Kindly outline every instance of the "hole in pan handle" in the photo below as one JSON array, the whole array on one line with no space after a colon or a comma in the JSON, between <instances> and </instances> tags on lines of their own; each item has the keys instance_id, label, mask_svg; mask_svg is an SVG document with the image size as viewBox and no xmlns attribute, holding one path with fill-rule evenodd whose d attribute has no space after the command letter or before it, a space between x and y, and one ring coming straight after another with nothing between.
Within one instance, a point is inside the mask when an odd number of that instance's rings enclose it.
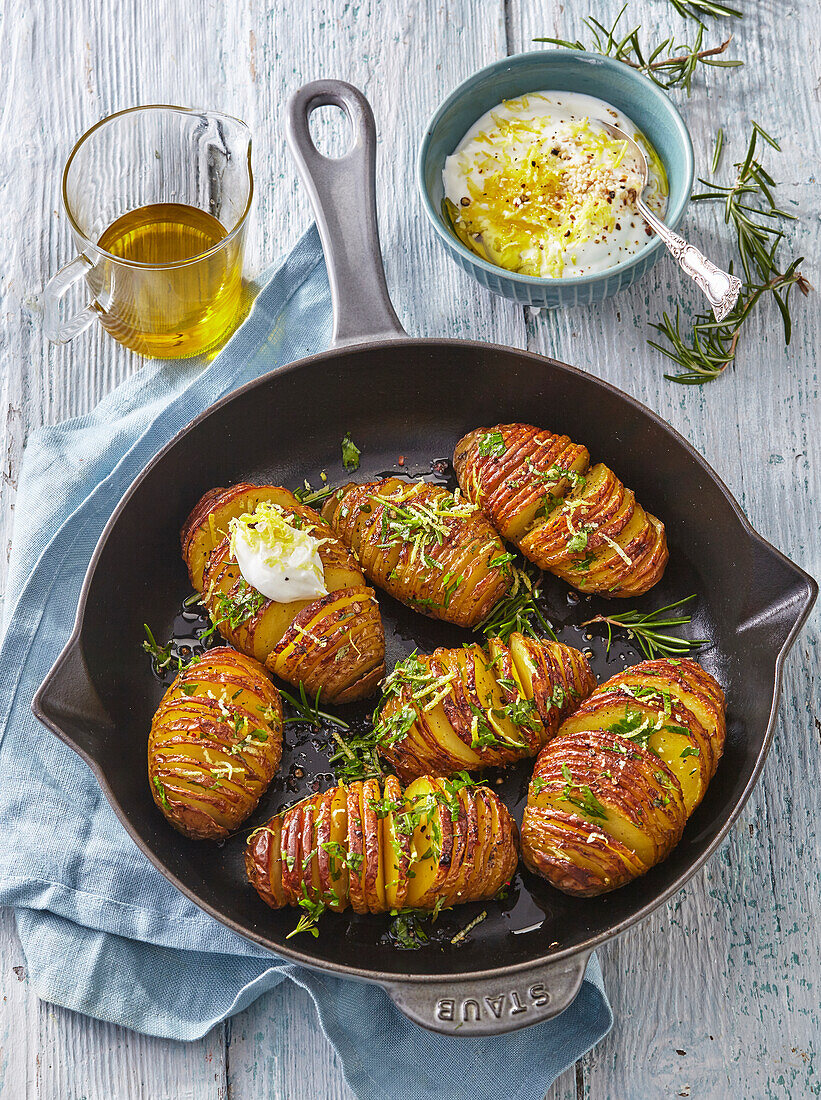
<instances>
[{"instance_id":1,"label":"hole in pan handle","mask_svg":"<svg viewBox=\"0 0 821 1100\"><path fill-rule=\"evenodd\" d=\"M530 968L506 977L466 978L445 978L441 981L405 983L399 982L381 983L399 1010L412 1021L430 1030L460 1037L491 1036L513 1031L552 1019L569 1007L579 993L590 953L586 951L567 959Z\"/></svg>"},{"instance_id":2,"label":"hole in pan handle","mask_svg":"<svg viewBox=\"0 0 821 1100\"><path fill-rule=\"evenodd\" d=\"M387 289L378 235L375 188L376 130L371 106L361 92L350 84L335 80L318 80L304 86L292 95L286 107L286 138L315 213L327 264L334 311L333 347L407 335L396 316ZM347 152L340 158L325 157L317 150L310 133L309 120L314 109L327 105L337 106L344 111L350 123L351 139Z\"/></svg>"}]
</instances>

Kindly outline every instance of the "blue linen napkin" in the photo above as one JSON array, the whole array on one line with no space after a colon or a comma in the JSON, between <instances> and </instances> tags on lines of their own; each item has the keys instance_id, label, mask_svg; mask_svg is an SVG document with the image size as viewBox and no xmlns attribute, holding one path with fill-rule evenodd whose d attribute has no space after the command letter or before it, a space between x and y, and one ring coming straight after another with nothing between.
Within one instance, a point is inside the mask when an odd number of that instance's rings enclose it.
<instances>
[{"instance_id":1,"label":"blue linen napkin","mask_svg":"<svg viewBox=\"0 0 821 1100\"><path fill-rule=\"evenodd\" d=\"M411 1095L420 1100L483 1100L502 1095L517 1100L540 1100L556 1077L609 1031L613 1019L595 956L575 1003L557 1019L511 1035L487 1039L451 1038L427 1032L405 1019L379 987L293 966L214 921L176 891L131 842L83 761L33 719L30 699L71 632L81 584L97 539L120 497L157 450L198 413L227 392L266 371L326 347L331 333L330 293L317 232L312 228L263 287L247 320L213 362L150 363L104 399L90 415L32 433L27 445L18 490L0 664L4 692L0 707L0 904L14 905L30 981L41 999L150 1034L191 1041L288 978L309 991L323 1028L341 1058L347 1080L361 1100Z\"/></svg>"}]
</instances>

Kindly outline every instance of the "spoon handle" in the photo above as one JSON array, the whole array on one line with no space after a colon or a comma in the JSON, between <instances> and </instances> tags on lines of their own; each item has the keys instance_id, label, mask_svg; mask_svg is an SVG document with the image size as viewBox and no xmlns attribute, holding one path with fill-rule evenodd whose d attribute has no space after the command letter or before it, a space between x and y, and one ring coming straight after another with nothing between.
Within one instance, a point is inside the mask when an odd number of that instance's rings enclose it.
<instances>
[{"instance_id":1,"label":"spoon handle","mask_svg":"<svg viewBox=\"0 0 821 1100\"><path fill-rule=\"evenodd\" d=\"M664 242L671 254L675 257L683 271L699 286L709 300L716 320L720 322L724 320L736 303L742 284L738 278L718 268L694 246L690 244L660 221L642 201L638 200L637 205L642 215Z\"/></svg>"}]
</instances>

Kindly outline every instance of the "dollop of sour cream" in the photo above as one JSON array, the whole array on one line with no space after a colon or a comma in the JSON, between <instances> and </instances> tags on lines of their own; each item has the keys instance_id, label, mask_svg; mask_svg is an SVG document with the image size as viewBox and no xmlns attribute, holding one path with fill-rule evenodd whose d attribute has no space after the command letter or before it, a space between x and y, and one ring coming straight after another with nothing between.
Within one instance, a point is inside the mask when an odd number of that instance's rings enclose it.
<instances>
[{"instance_id":1,"label":"dollop of sour cream","mask_svg":"<svg viewBox=\"0 0 821 1100\"><path fill-rule=\"evenodd\" d=\"M663 165L654 150L629 119L601 99L583 94L544 91L503 102L478 119L445 162L443 177L446 205L457 237L476 254L506 269L538 277L573 277L606 270L638 252L653 236L634 206L634 197L640 186L639 167L625 142L614 138L596 124L597 118L615 124L640 144L647 154L649 173L644 200L657 215L664 217L668 190Z\"/></svg>"},{"instance_id":2,"label":"dollop of sour cream","mask_svg":"<svg viewBox=\"0 0 821 1100\"><path fill-rule=\"evenodd\" d=\"M261 502L253 513L246 513L229 521L230 549L246 582L269 599L283 604L327 594L323 566L319 553L322 540L312 536L310 525L298 526L299 518L287 519L282 508L271 502Z\"/></svg>"}]
</instances>

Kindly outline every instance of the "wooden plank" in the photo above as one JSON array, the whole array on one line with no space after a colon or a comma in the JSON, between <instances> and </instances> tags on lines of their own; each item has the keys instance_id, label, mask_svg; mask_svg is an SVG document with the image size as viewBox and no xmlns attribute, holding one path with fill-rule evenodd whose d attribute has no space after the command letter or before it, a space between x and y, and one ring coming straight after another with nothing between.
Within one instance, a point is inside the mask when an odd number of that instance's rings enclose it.
<instances>
[{"instance_id":1,"label":"wooden plank","mask_svg":"<svg viewBox=\"0 0 821 1100\"><path fill-rule=\"evenodd\" d=\"M819 617L817 611L787 664L776 741L762 780L735 829L714 860L667 906L599 954L617 1022L610 1037L582 1061L577 1095L641 1100L647 1096L806 1096L815 1084L814 1058L820 1029L818 983L821 944L817 924L806 920L821 901L816 792L805 776L818 758L818 731L813 727L812 701L819 698ZM646 321L683 302L701 304L666 258L640 284L596 309L529 316L529 347L581 366L623 388L656 410L694 443L726 481L759 531L818 577L817 505L821 464L820 410L816 361L821 325L817 303L796 301L796 334L787 354L775 308L762 309L750 322L736 371L705 390L683 388L663 380L664 360L646 345ZM809 11L755 5L755 17L736 30L736 55L745 57L746 69L700 76L690 99L676 94L694 137L699 174L707 172L716 128L723 124L728 140L722 171L730 175L732 159L741 155L752 102L757 120L782 140L784 155L767 158L776 179L784 181L782 199L804 219L796 248L817 256L819 184L814 180L820 141L809 120L814 100L804 92L806 77L794 58L818 55ZM534 5L512 0L510 22L516 50L529 49L534 36L585 37L581 19L589 11L609 26L621 2ZM729 237L716 212L701 207L690 211L683 230L719 261L729 254ZM685 27L671 22L669 4L642 4L640 16L648 41ZM551 1100L573 1094L567 1074L549 1093Z\"/></svg>"},{"instance_id":2,"label":"wooden plank","mask_svg":"<svg viewBox=\"0 0 821 1100\"><path fill-rule=\"evenodd\" d=\"M119 1097L138 1100L227 1100L224 1030L221 1026L210 1035L195 1043L168 1042L109 1025L39 1001L28 983L25 962L9 909L0 909L0 945L2 1005L0 1012L0 1096L5 1100L38 1100L58 1097L62 1100L106 1100Z\"/></svg>"},{"instance_id":3,"label":"wooden plank","mask_svg":"<svg viewBox=\"0 0 821 1100\"><path fill-rule=\"evenodd\" d=\"M47 346L27 300L71 253L68 229L58 207L60 168L75 137L100 116L136 102L165 101L212 105L245 117L254 131L257 204L249 244L249 271L257 270L296 241L310 214L286 154L280 126L283 98L298 84L318 76L338 75L362 86L373 102L380 130L378 188L387 273L401 318L413 334L467 335L550 352L612 380L668 417L715 465L763 535L819 574L816 503L819 498L818 308L808 304L787 357L772 313L752 323L742 364L731 378L702 393L665 384L660 359L645 347L645 318L675 304L683 285L671 264L660 264L643 284L593 312L527 315L481 291L444 259L422 219L412 180L413 155L424 121L445 94L479 66L543 33L575 37L588 8L604 21L616 16L619 0L589 0L589 5L505 3L318 3L298 18L285 1L228 6L167 0L116 6L87 0L65 7L9 0L0 30L7 94L0 134L12 171L0 172L0 242L5 260L0 289L0 331L4 368L0 374L0 590L3 581L23 438L30 427L85 412L141 362L96 332L62 348ZM618 1023L609 1039L555 1084L549 1098L756 1095L804 1096L812 1089L818 1021L818 929L805 927L819 900L814 789L805 776L817 763L818 742L810 710L820 681L817 616L787 665L781 719L763 781L720 855L667 907L601 955ZM216 1096L350 1097L304 992L287 987L273 992L228 1026L228 1071L222 1029L195 1045L148 1040L39 1004L12 969L23 961L7 916L0 924L4 1003L0 1018L0 1092L11 1097ZM818 135L810 123L819 50L810 7L760 5L735 38L749 65L742 73L713 72L685 106L703 165L715 126L723 124L736 149L752 102L760 122L784 138L789 192L805 216L800 250L818 256ZM669 4L655 0L640 11L650 37L669 23ZM718 221L700 211L697 239L706 246L727 239Z\"/></svg>"},{"instance_id":4,"label":"wooden plank","mask_svg":"<svg viewBox=\"0 0 821 1100\"><path fill-rule=\"evenodd\" d=\"M280 1100L314 1100L353 1100L354 1094L344 1080L341 1063L319 1028L312 1000L306 992L288 982L267 994L246 1011L229 1021L227 1035L229 1061L228 1094L231 1100Z\"/></svg>"}]
</instances>

